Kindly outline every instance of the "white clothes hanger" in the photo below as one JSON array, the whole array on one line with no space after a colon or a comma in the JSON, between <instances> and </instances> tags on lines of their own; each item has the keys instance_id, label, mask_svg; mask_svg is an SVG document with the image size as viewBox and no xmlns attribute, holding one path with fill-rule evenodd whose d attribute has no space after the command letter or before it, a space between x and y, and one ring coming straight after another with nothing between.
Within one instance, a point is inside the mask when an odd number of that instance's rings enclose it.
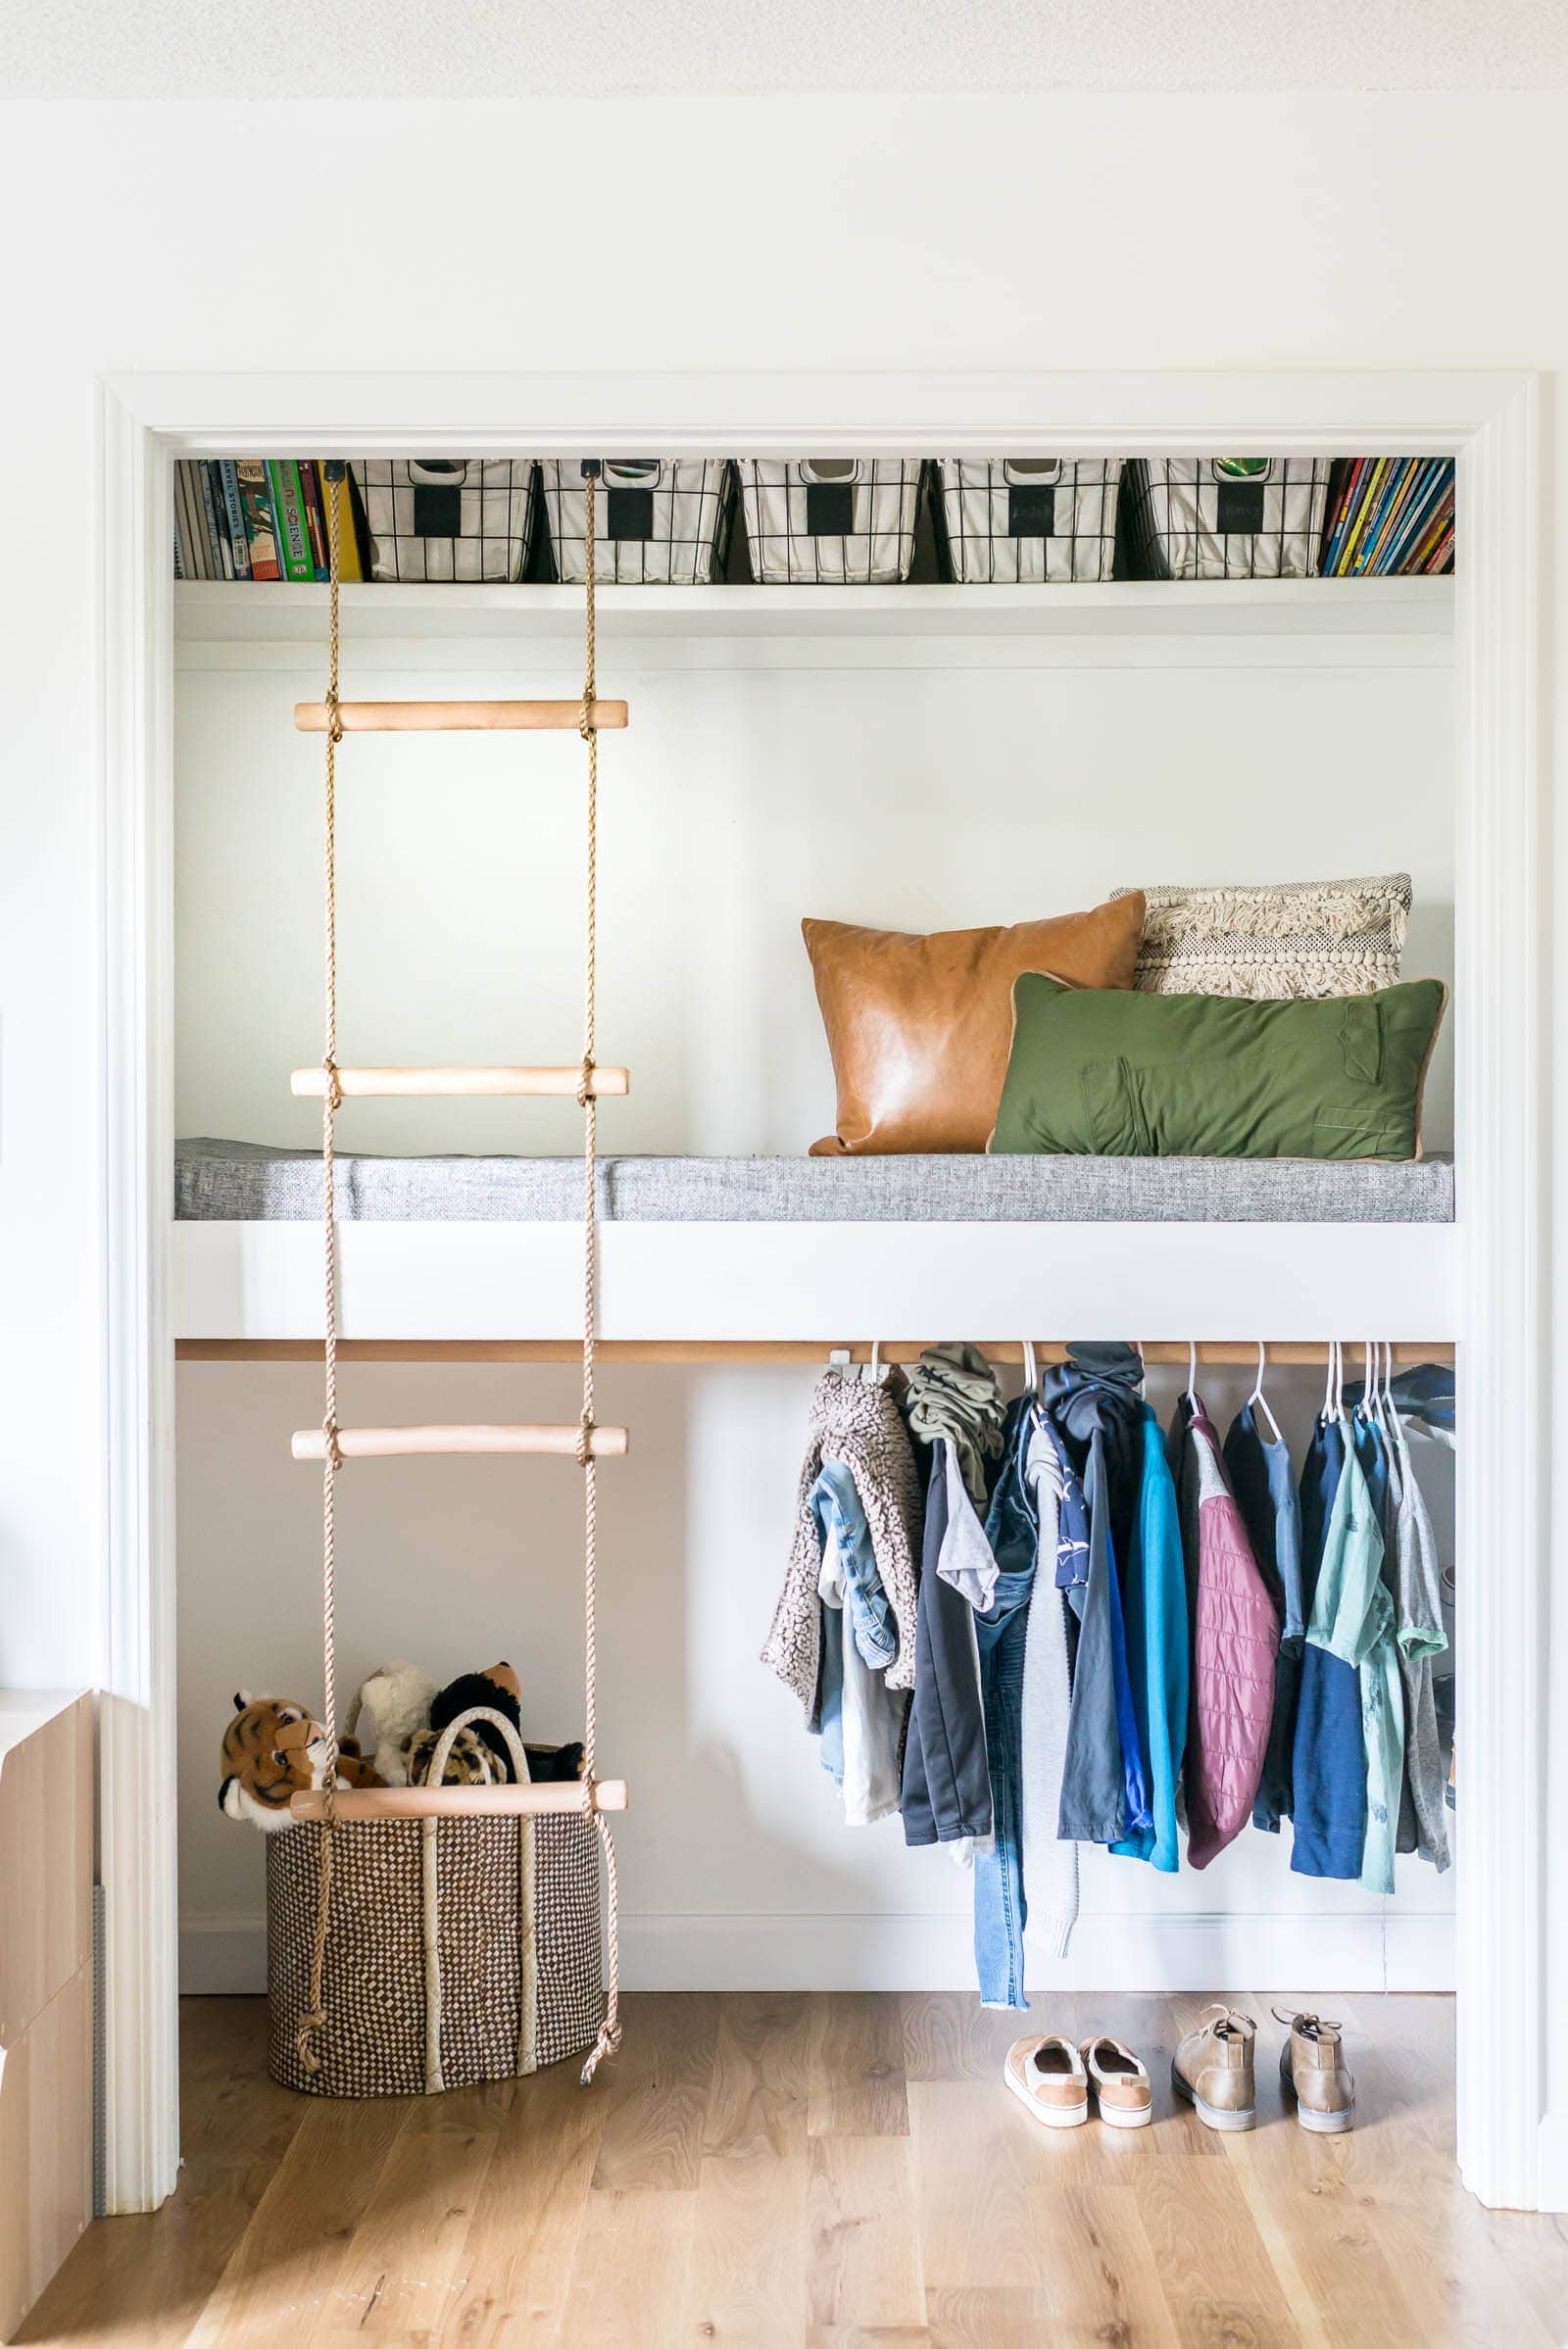
<instances>
[{"instance_id":1,"label":"white clothes hanger","mask_svg":"<svg viewBox=\"0 0 1568 2349\"><path fill-rule=\"evenodd\" d=\"M1196 1412L1201 1407L1196 1390L1196 1381L1198 1361L1198 1348L1196 1341L1188 1340L1189 1359L1189 1373L1186 1392L1186 1399Z\"/></svg>"},{"instance_id":2,"label":"white clothes hanger","mask_svg":"<svg viewBox=\"0 0 1568 2349\"><path fill-rule=\"evenodd\" d=\"M1264 1341L1257 1342L1257 1368L1254 1386L1248 1399L1249 1403L1255 1410L1260 1409L1266 1419L1275 1443L1281 1444L1285 1442L1275 1417L1263 1392L1263 1385L1266 1367L1266 1352Z\"/></svg>"},{"instance_id":3,"label":"white clothes hanger","mask_svg":"<svg viewBox=\"0 0 1568 2349\"><path fill-rule=\"evenodd\" d=\"M1038 1403L1040 1391L1040 1373L1034 1343L1026 1337L1022 1342L1022 1351L1025 1385L1025 1390Z\"/></svg>"}]
</instances>

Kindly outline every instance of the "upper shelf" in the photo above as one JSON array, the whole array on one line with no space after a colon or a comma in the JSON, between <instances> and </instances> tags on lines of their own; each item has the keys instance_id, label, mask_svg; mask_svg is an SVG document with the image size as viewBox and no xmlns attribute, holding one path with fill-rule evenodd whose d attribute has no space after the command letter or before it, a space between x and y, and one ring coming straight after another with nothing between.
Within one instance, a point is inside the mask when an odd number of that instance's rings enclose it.
<instances>
[{"instance_id":1,"label":"upper shelf","mask_svg":"<svg viewBox=\"0 0 1568 2349\"><path fill-rule=\"evenodd\" d=\"M733 637L981 638L1123 637L1449 638L1453 627L1454 580L1450 577L1146 582L1035 586L602 586L599 614L613 638ZM363 584L342 590L345 634L356 640L467 638L578 639L582 624L582 589L567 585ZM179 582L174 589L176 635L180 643L318 643L325 629L326 587L274 583Z\"/></svg>"}]
</instances>

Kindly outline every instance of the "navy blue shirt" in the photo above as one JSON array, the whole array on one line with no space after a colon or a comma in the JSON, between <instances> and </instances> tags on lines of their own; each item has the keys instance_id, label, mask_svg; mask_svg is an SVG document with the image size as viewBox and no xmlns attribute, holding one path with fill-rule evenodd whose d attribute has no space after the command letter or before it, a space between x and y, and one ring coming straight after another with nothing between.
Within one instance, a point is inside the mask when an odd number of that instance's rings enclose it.
<instances>
[{"instance_id":1,"label":"navy blue shirt","mask_svg":"<svg viewBox=\"0 0 1568 2349\"><path fill-rule=\"evenodd\" d=\"M1295 1833L1292 1871L1314 1877L1353 1880L1360 1876L1366 1826L1366 1773L1358 1669L1308 1642L1302 1654L1292 1765ZM1339 1424L1317 1422L1301 1479L1303 1612L1309 1621L1327 1530L1344 1464L1344 1441Z\"/></svg>"}]
</instances>

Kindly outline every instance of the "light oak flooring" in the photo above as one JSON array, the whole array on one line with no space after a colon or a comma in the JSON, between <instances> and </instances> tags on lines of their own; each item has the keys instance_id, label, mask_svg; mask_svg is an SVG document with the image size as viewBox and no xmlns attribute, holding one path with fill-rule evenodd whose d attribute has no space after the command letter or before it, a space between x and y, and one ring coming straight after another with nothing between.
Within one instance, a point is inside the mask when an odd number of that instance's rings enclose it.
<instances>
[{"instance_id":1,"label":"light oak flooring","mask_svg":"<svg viewBox=\"0 0 1568 2349\"><path fill-rule=\"evenodd\" d=\"M1568 2224L1485 2211L1459 2188L1452 2161L1452 2002L1408 1996L1339 2001L1358 2084L1358 2129L1345 2138L1311 2138L1281 2111L1273 2073L1280 2036L1263 1995L1234 1997L1259 2016L1259 2128L1250 2136L1210 2135L1168 2091L1169 2051L1203 2002L1195 1998L1065 1997L1036 2004L1033 2029L1112 2030L1142 2051L1155 2080L1155 2125L1145 2132L1042 2132L1000 2084L1000 2062L1018 2022L956 1995L741 1994L630 1997L624 2051L586 2093L570 2064L526 2080L426 2100L351 2104L302 2100L266 2080L259 2001L193 2000L184 2007L184 2167L178 2191L159 2214L95 2225L23 2330L22 2341L305 2348L326 2342L487 2345L758 2344L760 2349L1012 2349L1013 2344L1238 2349L1375 2343L1558 2349L1568 2340Z\"/></svg>"}]
</instances>

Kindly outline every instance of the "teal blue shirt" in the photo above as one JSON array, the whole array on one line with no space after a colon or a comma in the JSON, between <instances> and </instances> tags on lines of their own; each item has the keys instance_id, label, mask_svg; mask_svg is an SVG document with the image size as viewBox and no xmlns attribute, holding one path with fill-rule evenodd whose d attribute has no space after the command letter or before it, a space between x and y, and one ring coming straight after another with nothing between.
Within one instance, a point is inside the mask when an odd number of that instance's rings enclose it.
<instances>
[{"instance_id":1,"label":"teal blue shirt","mask_svg":"<svg viewBox=\"0 0 1568 2349\"><path fill-rule=\"evenodd\" d=\"M1154 1411L1146 1404L1142 1410L1142 1455L1139 1492L1124 1596L1127 1659L1141 1748L1145 1758L1151 1825L1110 1846L1116 1853L1148 1860L1159 1871L1175 1873L1179 1867L1176 1799L1187 1737L1190 1690L1190 1652L1186 1581L1176 1491Z\"/></svg>"}]
</instances>

